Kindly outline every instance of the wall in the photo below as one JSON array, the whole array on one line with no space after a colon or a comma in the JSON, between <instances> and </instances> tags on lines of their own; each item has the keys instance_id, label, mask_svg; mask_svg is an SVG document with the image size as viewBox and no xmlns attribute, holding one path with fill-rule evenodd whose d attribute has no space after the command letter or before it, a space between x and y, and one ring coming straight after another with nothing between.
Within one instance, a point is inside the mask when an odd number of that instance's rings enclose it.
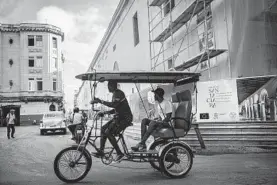
<instances>
[{"instance_id":1,"label":"wall","mask_svg":"<svg viewBox=\"0 0 277 185\"><path fill-rule=\"evenodd\" d=\"M1 86L2 84L0 91L12 92L13 91L19 91L21 87L20 79L20 63L21 65L20 58L20 35L17 33L11 33L7 34L5 33L1 33L1 51L2 55L0 59L1 65L2 65L0 70L1 70L2 77L0 81L1 81ZM13 80L13 85L11 89L10 87L9 80ZM12 66L8 63L11 58L13 60L13 64ZM9 39L12 38L13 40L13 44L9 44Z\"/></svg>"}]
</instances>

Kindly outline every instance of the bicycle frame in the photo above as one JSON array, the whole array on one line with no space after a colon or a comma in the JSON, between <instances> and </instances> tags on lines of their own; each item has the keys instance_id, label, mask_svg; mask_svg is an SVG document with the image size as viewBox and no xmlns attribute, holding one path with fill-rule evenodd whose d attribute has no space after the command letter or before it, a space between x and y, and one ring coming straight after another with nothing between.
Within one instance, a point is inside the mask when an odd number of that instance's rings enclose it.
<instances>
[{"instance_id":1,"label":"bicycle frame","mask_svg":"<svg viewBox=\"0 0 277 185\"><path fill-rule=\"evenodd\" d=\"M116 140L117 144L120 142L123 149L123 154L128 158L123 160L137 162L147 162L154 161L152 162L158 161L158 152L151 151L143 152L129 152L128 148L123 135L125 130L124 130L116 136L114 137L118 137ZM85 134L82 139L83 140L85 139L84 145L83 146L82 142L78 145L77 150L81 147L83 148L82 153L79 157L75 162L76 164L81 159L84 151L87 145L90 144L98 153L100 150L100 148L96 146L95 142L96 142L97 139L102 137L101 132L100 135L97 135L97 131L98 121L97 123L98 112L94 117L94 123L88 132L87 135ZM113 153L114 149L112 146L112 149L107 153L108 155L104 157L109 158ZM92 131L95 127L95 134L96 135L92 136ZM99 128L102 128L103 122L102 117L101 119L101 127Z\"/></svg>"}]
</instances>

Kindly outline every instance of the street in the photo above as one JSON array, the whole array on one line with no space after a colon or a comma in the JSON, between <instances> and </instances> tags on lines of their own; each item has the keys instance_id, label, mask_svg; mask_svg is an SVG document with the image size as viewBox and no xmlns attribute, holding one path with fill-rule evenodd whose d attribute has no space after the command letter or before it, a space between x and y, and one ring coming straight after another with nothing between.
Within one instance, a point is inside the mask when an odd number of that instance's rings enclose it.
<instances>
[{"instance_id":1,"label":"street","mask_svg":"<svg viewBox=\"0 0 277 185\"><path fill-rule=\"evenodd\" d=\"M153 185L155 184L164 185L168 184L181 185L185 184L202 185L241 185L251 184L264 185L277 185L277 153L253 153L251 154L231 154L207 156L195 155L194 162L192 169L186 178L180 179L169 179L163 176L158 172L153 170L148 163L133 163L124 161L119 164L114 164L114 166L105 166L99 159L93 158L93 164L90 171L83 181L77 184L109 185L120 184L120 185L141 184ZM28 126L24 127L16 127L15 139L8 140L6 136L6 128L0 128L0 185L52 185L65 184L57 178L54 173L53 164L54 159L57 153L62 149L73 144L69 132L65 135L51 134L44 136L39 135L39 126ZM132 142L128 141L129 147Z\"/></svg>"}]
</instances>

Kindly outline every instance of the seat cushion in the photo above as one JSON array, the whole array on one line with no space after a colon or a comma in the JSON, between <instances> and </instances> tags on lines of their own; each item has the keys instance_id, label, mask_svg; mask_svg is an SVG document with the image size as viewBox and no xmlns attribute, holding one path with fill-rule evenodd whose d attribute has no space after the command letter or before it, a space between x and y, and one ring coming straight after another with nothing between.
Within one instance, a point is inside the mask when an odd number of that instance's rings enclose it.
<instances>
[{"instance_id":1,"label":"seat cushion","mask_svg":"<svg viewBox=\"0 0 277 185\"><path fill-rule=\"evenodd\" d=\"M157 131L152 134L153 137L168 138L174 138L174 134L172 128L163 128ZM185 132L184 129L174 129L176 136L177 137L181 137L185 136Z\"/></svg>"}]
</instances>

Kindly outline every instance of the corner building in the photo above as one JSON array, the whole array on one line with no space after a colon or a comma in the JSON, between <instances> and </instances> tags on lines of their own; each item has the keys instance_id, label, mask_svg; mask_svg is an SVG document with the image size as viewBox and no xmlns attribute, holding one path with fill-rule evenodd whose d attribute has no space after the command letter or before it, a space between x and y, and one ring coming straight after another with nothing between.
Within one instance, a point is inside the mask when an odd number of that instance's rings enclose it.
<instances>
[{"instance_id":1,"label":"corner building","mask_svg":"<svg viewBox=\"0 0 277 185\"><path fill-rule=\"evenodd\" d=\"M22 23L20 24L0 24L0 113L1 125L4 125L4 119L11 108L16 109L16 115L20 121L17 123L21 125L31 124L35 121L38 122L41 118L44 112L58 110L62 110L63 106L63 62L64 60L61 45L64 38L64 34L61 29L55 26L47 24L27 23Z\"/></svg>"}]
</instances>

